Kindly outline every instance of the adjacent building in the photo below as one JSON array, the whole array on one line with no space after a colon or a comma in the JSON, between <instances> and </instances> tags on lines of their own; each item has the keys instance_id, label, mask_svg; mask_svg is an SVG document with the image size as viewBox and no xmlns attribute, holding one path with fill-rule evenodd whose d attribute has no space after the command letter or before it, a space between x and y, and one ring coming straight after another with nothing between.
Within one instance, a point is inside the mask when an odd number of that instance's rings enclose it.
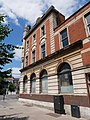
<instances>
[{"instance_id":1,"label":"adjacent building","mask_svg":"<svg viewBox=\"0 0 90 120\"><path fill-rule=\"evenodd\" d=\"M38 18L36 21L35 25L31 28L30 26L26 26L24 30L24 34L22 42L23 46L22 55L22 63L20 83L20 96L19 100L20 100L43 106L45 107L54 108L54 97L55 95L60 96L58 95L63 95L65 112L71 114L71 105L75 105L79 106L81 116L88 116L90 117L90 67L90 2L89 2L72 15L69 18L65 19L65 16L55 9L52 5L43 16Z\"/></svg>"},{"instance_id":2,"label":"adjacent building","mask_svg":"<svg viewBox=\"0 0 90 120\"><path fill-rule=\"evenodd\" d=\"M5 86L6 84L5 88L6 86L6 94L11 94L11 93L9 90L9 86L11 83L15 85L15 90L16 91L12 92L12 94L19 94L19 78L10 77L5 79L6 83Z\"/></svg>"}]
</instances>

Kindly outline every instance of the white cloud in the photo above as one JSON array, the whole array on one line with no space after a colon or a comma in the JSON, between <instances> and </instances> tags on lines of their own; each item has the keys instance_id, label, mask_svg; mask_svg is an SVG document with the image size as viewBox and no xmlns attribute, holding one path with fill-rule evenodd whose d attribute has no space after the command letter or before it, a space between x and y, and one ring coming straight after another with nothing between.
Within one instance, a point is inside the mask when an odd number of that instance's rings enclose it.
<instances>
[{"instance_id":1,"label":"white cloud","mask_svg":"<svg viewBox=\"0 0 90 120\"><path fill-rule=\"evenodd\" d=\"M46 6L49 7L52 5L54 5L56 9L60 10L59 11L67 16L71 16L69 15L77 9L77 5L79 7L81 7L82 4L86 4L84 3L88 0L81 0L83 1L75 0L0 0L0 13L3 13L7 15L12 19L14 20L14 21L17 25L19 24L18 21L18 17L25 19L31 23L33 24L37 18L37 17L42 16L43 12L44 9L45 11Z\"/></svg>"},{"instance_id":2,"label":"white cloud","mask_svg":"<svg viewBox=\"0 0 90 120\"><path fill-rule=\"evenodd\" d=\"M3 6L1 7L0 8L0 13L4 14L5 15L9 16L9 19L10 17L13 21L14 19L14 22L17 24L15 25L19 25L18 22L17 16L16 16L14 12L13 14L13 11L9 6L8 7L6 3L3 3L5 2L1 0L0 2L0 6Z\"/></svg>"},{"instance_id":3,"label":"white cloud","mask_svg":"<svg viewBox=\"0 0 90 120\"><path fill-rule=\"evenodd\" d=\"M22 68L13 67L12 70L12 76L15 78L20 78L20 71L18 71Z\"/></svg>"},{"instance_id":4,"label":"white cloud","mask_svg":"<svg viewBox=\"0 0 90 120\"><path fill-rule=\"evenodd\" d=\"M15 51L14 59L18 61L21 61L22 51L22 49L15 49L14 53ZM19 45L19 47L20 47L20 46Z\"/></svg>"}]
</instances>

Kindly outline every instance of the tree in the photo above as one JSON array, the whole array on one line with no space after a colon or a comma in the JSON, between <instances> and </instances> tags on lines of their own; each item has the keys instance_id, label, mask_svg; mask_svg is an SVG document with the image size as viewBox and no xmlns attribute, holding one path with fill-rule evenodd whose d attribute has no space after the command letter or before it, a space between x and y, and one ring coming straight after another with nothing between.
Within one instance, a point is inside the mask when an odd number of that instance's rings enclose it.
<instances>
[{"instance_id":1,"label":"tree","mask_svg":"<svg viewBox=\"0 0 90 120\"><path fill-rule=\"evenodd\" d=\"M3 88L6 88L4 89L8 88L8 81L7 81L3 78L0 77L0 95L4 94L3 93Z\"/></svg>"},{"instance_id":2,"label":"tree","mask_svg":"<svg viewBox=\"0 0 90 120\"><path fill-rule=\"evenodd\" d=\"M11 62L12 62L12 58L14 58L14 51L16 47L17 49L17 47L11 44L6 44L4 41L5 38L9 36L7 35L11 33L10 32L13 30L11 28L10 30L10 25L8 24L4 24L4 21L6 16L4 16L0 14L0 76L1 78L5 78L10 77L11 73L11 69L6 70L4 71L3 69L5 65Z\"/></svg>"},{"instance_id":3,"label":"tree","mask_svg":"<svg viewBox=\"0 0 90 120\"><path fill-rule=\"evenodd\" d=\"M9 88L8 88L10 92L15 92L16 87L14 83L10 83L9 86Z\"/></svg>"},{"instance_id":4,"label":"tree","mask_svg":"<svg viewBox=\"0 0 90 120\"><path fill-rule=\"evenodd\" d=\"M0 95L4 94L3 93L3 90L2 92L4 85L4 79L0 77Z\"/></svg>"}]
</instances>

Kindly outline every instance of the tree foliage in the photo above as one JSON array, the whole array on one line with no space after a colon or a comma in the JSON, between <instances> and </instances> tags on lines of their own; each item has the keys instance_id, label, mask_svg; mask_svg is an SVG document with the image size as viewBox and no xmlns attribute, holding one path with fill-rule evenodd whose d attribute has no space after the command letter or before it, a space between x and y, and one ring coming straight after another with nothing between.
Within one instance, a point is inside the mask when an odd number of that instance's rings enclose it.
<instances>
[{"instance_id":1,"label":"tree foliage","mask_svg":"<svg viewBox=\"0 0 90 120\"><path fill-rule=\"evenodd\" d=\"M0 95L3 94L3 88L7 88L7 84L8 86L7 82L8 81L6 81L2 78L0 76Z\"/></svg>"},{"instance_id":2,"label":"tree foliage","mask_svg":"<svg viewBox=\"0 0 90 120\"><path fill-rule=\"evenodd\" d=\"M11 92L15 92L16 87L14 83L10 83L9 86L9 91Z\"/></svg>"},{"instance_id":3,"label":"tree foliage","mask_svg":"<svg viewBox=\"0 0 90 120\"><path fill-rule=\"evenodd\" d=\"M5 78L10 77L11 73L10 75L11 71L11 69L4 71L3 69L5 65L11 63L12 62L12 58L14 58L14 51L16 47L17 49L17 47L11 44L6 44L4 41L5 38L8 37L8 36L12 30L11 28L10 30L10 25L9 24L5 24L3 23L5 19L6 16L4 16L0 14L0 77Z\"/></svg>"}]
</instances>

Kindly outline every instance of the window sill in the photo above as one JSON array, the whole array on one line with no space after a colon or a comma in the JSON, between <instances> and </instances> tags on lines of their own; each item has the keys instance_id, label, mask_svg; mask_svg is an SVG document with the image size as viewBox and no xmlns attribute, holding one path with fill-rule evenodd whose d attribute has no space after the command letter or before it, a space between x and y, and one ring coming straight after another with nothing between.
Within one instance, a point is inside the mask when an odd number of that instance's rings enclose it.
<instances>
[{"instance_id":1,"label":"window sill","mask_svg":"<svg viewBox=\"0 0 90 120\"><path fill-rule=\"evenodd\" d=\"M73 91L73 93L61 93L63 92L59 93L59 95L75 95Z\"/></svg>"},{"instance_id":2,"label":"window sill","mask_svg":"<svg viewBox=\"0 0 90 120\"><path fill-rule=\"evenodd\" d=\"M22 94L29 94L27 92L23 92Z\"/></svg>"},{"instance_id":3,"label":"window sill","mask_svg":"<svg viewBox=\"0 0 90 120\"><path fill-rule=\"evenodd\" d=\"M48 91L47 93L39 93L42 95L48 95Z\"/></svg>"},{"instance_id":4,"label":"window sill","mask_svg":"<svg viewBox=\"0 0 90 120\"><path fill-rule=\"evenodd\" d=\"M46 32L45 34L40 36L40 39L46 36Z\"/></svg>"},{"instance_id":5,"label":"window sill","mask_svg":"<svg viewBox=\"0 0 90 120\"><path fill-rule=\"evenodd\" d=\"M40 41L42 41L46 39L46 38L45 34L44 36L40 37Z\"/></svg>"},{"instance_id":6,"label":"window sill","mask_svg":"<svg viewBox=\"0 0 90 120\"><path fill-rule=\"evenodd\" d=\"M35 44L32 44L32 47L35 47L36 46L36 42Z\"/></svg>"},{"instance_id":7,"label":"window sill","mask_svg":"<svg viewBox=\"0 0 90 120\"><path fill-rule=\"evenodd\" d=\"M37 93L32 93L31 91L30 95L36 94Z\"/></svg>"},{"instance_id":8,"label":"window sill","mask_svg":"<svg viewBox=\"0 0 90 120\"><path fill-rule=\"evenodd\" d=\"M24 51L27 52L29 51L29 48L28 48Z\"/></svg>"}]
</instances>

